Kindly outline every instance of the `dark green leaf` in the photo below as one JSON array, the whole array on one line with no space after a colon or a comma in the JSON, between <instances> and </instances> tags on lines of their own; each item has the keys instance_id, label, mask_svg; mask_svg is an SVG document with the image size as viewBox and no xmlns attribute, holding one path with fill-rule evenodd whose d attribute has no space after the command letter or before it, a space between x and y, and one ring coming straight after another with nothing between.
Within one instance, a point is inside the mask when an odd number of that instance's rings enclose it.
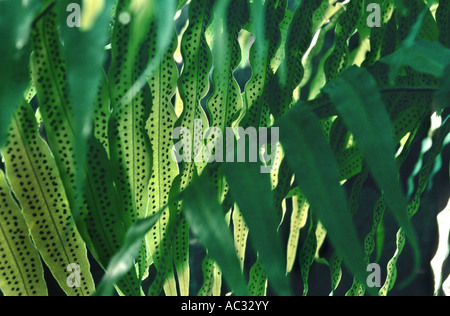
<instances>
[{"instance_id":1,"label":"dark green leaf","mask_svg":"<svg viewBox=\"0 0 450 316\"><path fill-rule=\"evenodd\" d=\"M324 89L329 95L349 129L353 134L360 150L367 162L369 168L375 180L382 191L390 208L398 222L404 229L415 251L415 263L417 269L419 262L419 250L416 235L408 217L406 199L399 181L399 173L395 158L395 148L392 124L374 80L368 72L360 68L352 67L335 80L327 84Z\"/></svg>"},{"instance_id":2,"label":"dark green leaf","mask_svg":"<svg viewBox=\"0 0 450 316\"><path fill-rule=\"evenodd\" d=\"M225 219L225 214L222 213L222 208L219 204L214 187L206 173L202 177L198 178L183 194L183 212L188 220L193 234L197 237L208 251L209 256L219 265L226 281L235 294L239 296L247 295L246 283L242 274L239 261L237 257L232 236Z\"/></svg>"},{"instance_id":3,"label":"dark green leaf","mask_svg":"<svg viewBox=\"0 0 450 316\"><path fill-rule=\"evenodd\" d=\"M35 14L39 8L40 4L39 0L26 1L6 0L0 2L0 37L2 41L0 48L0 107L2 110L0 117L0 150L3 146L6 138L7 129L14 112L19 105L30 82L29 63L31 51L29 43L29 37L31 25Z\"/></svg>"},{"instance_id":4,"label":"dark green leaf","mask_svg":"<svg viewBox=\"0 0 450 316\"><path fill-rule=\"evenodd\" d=\"M280 128L281 142L285 150L288 161L295 174L297 182L302 192L310 203L312 212L316 214L326 229L330 240L339 254L355 276L361 280L365 280L365 270L363 253L352 220L343 189L339 186L339 173L336 161L324 135L318 119L304 104L300 103L276 123Z\"/></svg>"},{"instance_id":5,"label":"dark green leaf","mask_svg":"<svg viewBox=\"0 0 450 316\"><path fill-rule=\"evenodd\" d=\"M139 220L131 226L127 233L122 247L111 260L106 271L106 273L98 287L95 294L97 296L112 296L114 292L114 287L118 281L124 277L130 269L134 269L134 264L146 235L157 222L162 212L159 212L147 218Z\"/></svg>"},{"instance_id":6,"label":"dark green leaf","mask_svg":"<svg viewBox=\"0 0 450 316\"><path fill-rule=\"evenodd\" d=\"M387 63L393 68L392 75L397 75L398 70L403 66L410 66L416 71L432 75L439 78L443 76L444 71L446 67L450 62L450 49L448 49L438 42L430 42L421 40L414 43L410 46L404 46L391 55L385 57L380 61Z\"/></svg>"},{"instance_id":7,"label":"dark green leaf","mask_svg":"<svg viewBox=\"0 0 450 316\"><path fill-rule=\"evenodd\" d=\"M269 278L269 282L276 290L281 295L289 295L291 291L290 285L286 276L286 254L282 247L281 241L277 231L280 222L276 212L274 194L271 189L270 176L261 172L261 165L258 163L225 163L222 168L230 187L230 193L238 205L241 213L249 229L249 236L253 245L258 252L262 263Z\"/></svg>"}]
</instances>

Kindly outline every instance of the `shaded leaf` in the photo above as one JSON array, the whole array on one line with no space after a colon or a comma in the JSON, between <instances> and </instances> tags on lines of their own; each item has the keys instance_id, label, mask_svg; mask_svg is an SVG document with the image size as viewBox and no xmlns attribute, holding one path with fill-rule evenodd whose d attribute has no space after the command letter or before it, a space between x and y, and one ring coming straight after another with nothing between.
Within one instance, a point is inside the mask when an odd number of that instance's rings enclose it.
<instances>
[{"instance_id":1,"label":"shaded leaf","mask_svg":"<svg viewBox=\"0 0 450 316\"><path fill-rule=\"evenodd\" d=\"M247 294L246 285L244 278L242 274L239 261L237 257L232 236L227 224L221 207L217 199L217 195L212 184L206 174L194 181L194 182L183 194L183 211L190 225L193 234L198 237L201 242L208 251L209 256L214 259L221 269L224 277L229 286L233 291L235 295L241 296Z\"/></svg>"},{"instance_id":2,"label":"shaded leaf","mask_svg":"<svg viewBox=\"0 0 450 316\"><path fill-rule=\"evenodd\" d=\"M12 115L19 105L23 97L24 92L29 85L30 77L28 65L30 60L31 48L29 42L29 35L34 16L40 7L40 0L25 1L8 0L0 2L0 36L2 39L2 44L0 47L0 107L2 111L0 118L0 150L5 142L8 128Z\"/></svg>"},{"instance_id":3,"label":"shaded leaf","mask_svg":"<svg viewBox=\"0 0 450 316\"><path fill-rule=\"evenodd\" d=\"M381 61L387 63L393 68L392 72L392 76L397 75L398 69L403 66L409 66L416 70L416 71L428 74L433 75L439 78L443 76L444 71L446 67L450 62L450 49L448 49L438 42L430 42L421 40L407 46L405 45L392 54L381 59Z\"/></svg>"},{"instance_id":4,"label":"shaded leaf","mask_svg":"<svg viewBox=\"0 0 450 316\"><path fill-rule=\"evenodd\" d=\"M350 131L352 132L359 147L377 184L383 192L389 207L399 224L404 228L414 250L415 254L415 264L417 269L420 258L417 237L407 215L407 202L399 181L399 173L395 158L395 145L393 139L393 129L390 119L377 88L374 80L368 72L360 68L352 67L335 80L327 84L324 89L328 93Z\"/></svg>"},{"instance_id":5,"label":"shaded leaf","mask_svg":"<svg viewBox=\"0 0 450 316\"><path fill-rule=\"evenodd\" d=\"M364 260L360 244L351 217L343 189L339 185L339 174L337 164L321 128L318 119L304 104L300 103L276 123L280 126L281 143L286 152L288 161L296 176L296 180L301 190L309 202L313 213L317 215L325 228L332 244L354 275L361 280L365 280L365 271Z\"/></svg>"},{"instance_id":6,"label":"shaded leaf","mask_svg":"<svg viewBox=\"0 0 450 316\"><path fill-rule=\"evenodd\" d=\"M271 189L269 175L261 173L261 166L257 163L227 163L222 166L225 175L230 186L230 193L238 205L241 213L249 230L249 237L255 250L258 251L260 259L269 278L269 282L280 295L289 295L291 288L285 273L286 261L286 256L282 246L280 237L278 233L279 220L276 212L274 195Z\"/></svg>"},{"instance_id":7,"label":"shaded leaf","mask_svg":"<svg viewBox=\"0 0 450 316\"><path fill-rule=\"evenodd\" d=\"M147 218L139 220L131 226L127 233L122 247L114 256L111 260L106 271L106 273L98 287L95 294L97 296L111 296L114 292L114 287L122 278L126 276L129 270L134 268L134 263L138 256L139 252L147 234L155 225L161 214L161 212L159 212Z\"/></svg>"}]
</instances>

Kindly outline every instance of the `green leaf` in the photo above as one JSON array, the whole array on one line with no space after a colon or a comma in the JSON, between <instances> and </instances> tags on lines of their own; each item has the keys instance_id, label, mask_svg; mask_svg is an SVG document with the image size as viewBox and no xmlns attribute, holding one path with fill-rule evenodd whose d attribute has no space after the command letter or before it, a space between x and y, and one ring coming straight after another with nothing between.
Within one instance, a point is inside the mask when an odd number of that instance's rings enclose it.
<instances>
[{"instance_id":1,"label":"green leaf","mask_svg":"<svg viewBox=\"0 0 450 316\"><path fill-rule=\"evenodd\" d=\"M171 34L172 30L171 23L173 21L177 8L177 0L166 0L144 1L128 0L121 3L121 4L126 3L126 10L120 12L118 19L122 13L129 14L133 31L133 40L128 45L129 51L128 55L131 60L134 60L139 54L139 50L135 50L135 46L139 47L148 40L148 30L159 32L154 39L158 39L155 44L159 47L155 51L156 55L160 56L164 54L170 44L172 39ZM150 68L147 68L145 72L148 75L153 73L155 65L150 62ZM123 24L127 24L129 21L127 21ZM141 85L138 90L143 87Z\"/></svg>"},{"instance_id":2,"label":"green leaf","mask_svg":"<svg viewBox=\"0 0 450 316\"><path fill-rule=\"evenodd\" d=\"M106 74L103 74L103 79L97 94L97 99L96 106L94 109L94 113L93 117L94 127L93 135L103 146L108 155L109 153L108 125L111 114L109 86L107 79Z\"/></svg>"},{"instance_id":3,"label":"green leaf","mask_svg":"<svg viewBox=\"0 0 450 316\"><path fill-rule=\"evenodd\" d=\"M208 128L208 119L204 110L201 106L201 102L207 94L209 85L208 75L212 66L211 53L206 41L205 33L211 21L214 3L208 0L192 0L189 6L189 24L182 37L181 44L181 52L184 62L184 67L178 82L178 89L183 106L183 111L173 127L183 130L182 142L186 146L182 149L186 158L182 163L181 173L171 191L176 194L185 190L191 182L195 171L201 173L206 164L202 158L203 150L197 150L202 144L202 140L195 135L203 135L204 129ZM189 277L189 228L183 215L180 211L181 204L170 205L172 214L176 214L175 231L177 242L173 250L175 265L178 276ZM190 135L189 141L187 136L184 132ZM201 127L196 123L201 122ZM187 285L185 280L183 286Z\"/></svg>"},{"instance_id":4,"label":"green leaf","mask_svg":"<svg viewBox=\"0 0 450 316\"><path fill-rule=\"evenodd\" d=\"M173 178L179 173L176 163L170 159L171 148L170 133L176 118L171 102L176 87L177 73L173 60L173 52L176 44L173 20L175 12L175 1L159 1L124 1L119 3L116 9L116 18L112 42L112 55L113 59L109 74L112 93L113 114L110 123L109 129L111 156L116 170L116 182L124 197L124 207L130 215L130 221L126 222L127 227L138 219L152 214L166 203ZM143 245L142 254L139 259L140 278L145 278L150 264L154 262L158 269L162 269L161 258L168 257L165 241L157 251L155 247L164 239L168 219L174 220L173 216L166 214L160 217L159 225L147 239L147 243ZM177 294L173 276L165 294ZM164 250L166 255L159 255ZM129 21L123 18L130 17ZM170 258L166 258L170 262Z\"/></svg>"},{"instance_id":5,"label":"green leaf","mask_svg":"<svg viewBox=\"0 0 450 316\"><path fill-rule=\"evenodd\" d=\"M411 218L416 215L420 208L421 198L427 188L436 158L440 155L443 149L444 143L450 132L450 120L447 120L436 132L436 137L434 138L432 147L424 156L422 166L418 175L418 186L416 189L411 201L408 206L408 217ZM396 281L397 273L397 262L403 250L406 243L405 237L406 231L402 226L397 233L396 242L397 248L387 267L388 273L385 283L380 290L380 295L385 296L393 287ZM406 280L401 287L405 284L409 284L410 280Z\"/></svg>"},{"instance_id":6,"label":"green leaf","mask_svg":"<svg viewBox=\"0 0 450 316\"><path fill-rule=\"evenodd\" d=\"M326 39L334 33L336 25L339 21L339 17L345 12L345 6L339 3L335 5L331 4L329 1L325 0L319 9L315 11L314 26L314 30L317 30L317 40L314 46L309 53L304 63L305 65L305 72L304 77L300 85L302 89L300 95L303 100L308 100L317 96L326 81L325 66L326 61L333 51L333 47L329 47L330 43Z\"/></svg>"},{"instance_id":7,"label":"green leaf","mask_svg":"<svg viewBox=\"0 0 450 316\"><path fill-rule=\"evenodd\" d=\"M83 164L77 160L74 144L79 132L74 129L72 107L69 99L67 83L64 79L66 75L65 62L61 49L61 45L57 27L57 12L54 5L49 7L47 12L33 25L32 38L34 53L32 60L33 80L36 86L37 94L41 115L44 120L47 139L57 164L75 222L80 233L88 248L102 267L106 268L111 258L119 249L124 240L125 232L121 217L125 213L120 211L117 191L112 180L110 162L102 144L92 136L88 143L88 155ZM140 295L139 284L136 274L133 270L121 286L124 293ZM86 182L81 186L76 180L76 172L81 172Z\"/></svg>"},{"instance_id":8,"label":"green leaf","mask_svg":"<svg viewBox=\"0 0 450 316\"><path fill-rule=\"evenodd\" d=\"M392 68L392 72L391 77L397 75L399 69L403 66L409 66L419 72L429 74L441 78L447 65L450 63L450 49L448 49L438 42L431 42L420 40L409 46L404 45L394 53L381 59L382 62L389 64Z\"/></svg>"},{"instance_id":9,"label":"green leaf","mask_svg":"<svg viewBox=\"0 0 450 316\"><path fill-rule=\"evenodd\" d=\"M173 41L167 53L161 58L158 68L149 80L150 90L152 97L152 105L147 127L152 153L152 168L149 185L149 215L153 214L161 209L168 203L170 192L174 179L179 173L178 165L171 155L173 145L171 136L177 117L171 101L177 87L178 71L172 57L177 45L176 37L173 35ZM161 270L168 268L170 275L164 286L166 295L176 295L177 291L172 268L163 263L172 261L171 250L172 244L167 242L172 238L167 230L176 219L176 214L169 206L164 211L157 223L147 237L147 241L156 269ZM179 272L178 276L180 281L180 294L189 295L189 276Z\"/></svg>"},{"instance_id":10,"label":"green leaf","mask_svg":"<svg viewBox=\"0 0 450 316\"><path fill-rule=\"evenodd\" d=\"M206 172L202 177L198 178L190 187L183 192L183 211L190 225L192 233L197 237L208 251L209 256L214 259L219 266L227 283L234 293L239 296L247 295L246 283L242 274L239 261L237 257L232 236L227 224L216 194L214 187L210 181Z\"/></svg>"},{"instance_id":11,"label":"green leaf","mask_svg":"<svg viewBox=\"0 0 450 316\"><path fill-rule=\"evenodd\" d=\"M213 13L213 3L208 0L192 0L189 9L189 25L183 35L181 45L181 51L184 61L184 67L178 82L178 86L180 97L183 102L183 112L174 126L189 130L190 136L190 141L187 145L185 156L188 161L184 161L182 172L181 191L189 184L193 174L194 166L200 171L204 168L205 163L203 162L202 151L197 149L200 139L196 139L195 135L203 135L203 131L208 127L208 120L200 102L207 95L209 87L208 75L212 66L211 52L207 43L205 34L208 27L211 22L211 17ZM195 122L202 122L201 130ZM192 45L195 41L196 45Z\"/></svg>"},{"instance_id":12,"label":"green leaf","mask_svg":"<svg viewBox=\"0 0 450 316\"><path fill-rule=\"evenodd\" d=\"M89 12L89 2L80 0L71 1L63 0L50 5L55 7L59 18L58 22L59 36L64 45L57 45L52 53L62 54L61 61L64 65L64 71L59 71L52 67L58 67L56 61L50 66L55 74L64 72L64 93L63 97L67 103L65 113L69 120L71 129L77 132L72 139L72 151L74 162L74 178L70 181L74 181L76 188L80 189L79 194L86 183L86 172L82 168L85 164L89 142L94 130L94 123L93 119L99 93L99 87L103 84L104 76L103 65L106 59L106 53L105 46L108 42L110 19L114 0L103 0L99 12ZM81 27L70 27L67 23L67 6L72 3L82 6ZM83 208L81 199L72 199L69 192L69 200L73 209Z\"/></svg>"},{"instance_id":13,"label":"green leaf","mask_svg":"<svg viewBox=\"0 0 450 316\"><path fill-rule=\"evenodd\" d=\"M147 5L138 12L133 7L134 1L122 1L117 5L111 41L111 63L108 74L112 113L109 120L108 133L111 164L117 191L120 197L118 201L121 205L123 223L126 230L139 219L146 218L148 209L148 186L150 178L152 160L149 136L145 126L149 116L151 99L150 88L147 84L141 88L135 89L134 85L144 71L149 61L155 58L156 49L152 50L157 43L151 39L156 38L157 28L146 28L147 32L143 32L145 26L150 22L155 24L155 18L151 9L148 20L142 21L141 16L148 6L153 8L153 5ZM139 278L143 279L150 264L150 254L146 244L144 244L139 261ZM130 21L124 21L123 16L129 14ZM133 97L127 95L131 90ZM127 46L127 50L122 49Z\"/></svg>"},{"instance_id":14,"label":"green leaf","mask_svg":"<svg viewBox=\"0 0 450 316\"><path fill-rule=\"evenodd\" d=\"M345 12L340 17L335 32L334 46L330 55L328 56L324 65L324 69L327 81L333 79L349 66L349 49L347 42L352 35L363 15L364 9L364 0L353 0L348 3Z\"/></svg>"},{"instance_id":15,"label":"green leaf","mask_svg":"<svg viewBox=\"0 0 450 316\"><path fill-rule=\"evenodd\" d=\"M95 293L96 296L112 296L114 292L114 286L127 274L129 270L134 268L134 264L145 238L148 233L156 223L161 215L161 212L158 212L147 218L139 220L131 226L127 233L122 248L114 256L111 260L106 271L106 273L102 279Z\"/></svg>"},{"instance_id":16,"label":"green leaf","mask_svg":"<svg viewBox=\"0 0 450 316\"><path fill-rule=\"evenodd\" d=\"M72 107L72 122L73 128L80 132L74 140L76 160L82 164L86 155L87 142L92 133L93 127L93 123L92 119L99 87L102 81L104 72L102 67L106 57L106 51L104 47L107 43L111 13L114 0L103 0L104 6L95 20L91 22L92 26L87 29L83 27L69 27L66 22L67 16L67 7L69 3L83 4L87 1L75 0L64 0L57 3L61 23L59 23L60 29L61 39L64 44L61 49L65 59L68 93L68 97L70 104L77 105ZM82 172L76 172L76 179L80 187L83 180ZM83 11L83 15L89 13Z\"/></svg>"},{"instance_id":17,"label":"green leaf","mask_svg":"<svg viewBox=\"0 0 450 316\"><path fill-rule=\"evenodd\" d=\"M281 140L289 164L294 171L298 185L310 204L312 213L317 215L324 226L331 241L338 253L343 259L352 273L361 280L365 280L365 272L364 259L355 228L353 224L343 189L339 186L339 171L331 149L323 133L317 117L304 104L300 103L275 124L280 127Z\"/></svg>"},{"instance_id":18,"label":"green leaf","mask_svg":"<svg viewBox=\"0 0 450 316\"><path fill-rule=\"evenodd\" d=\"M252 245L258 253L262 263L269 278L269 282L280 295L289 295L291 290L290 285L286 276L286 256L282 246L281 240L278 234L279 219L276 212L274 194L271 190L270 178L268 174L261 173L261 165L258 163L225 163L222 168L230 187L230 194L236 202L249 230L249 235Z\"/></svg>"},{"instance_id":19,"label":"green leaf","mask_svg":"<svg viewBox=\"0 0 450 316\"><path fill-rule=\"evenodd\" d=\"M214 66L212 73L213 91L207 102L209 112L211 115L211 126L219 128L224 132L226 127L232 127L243 106L243 102L238 83L233 74L241 62L241 51L238 39L241 26L245 23L248 18L248 8L238 0L231 0L229 6L224 10L217 4L215 8L216 19L214 25L214 31L212 55ZM224 15L221 18L220 14Z\"/></svg>"},{"instance_id":20,"label":"green leaf","mask_svg":"<svg viewBox=\"0 0 450 316\"><path fill-rule=\"evenodd\" d=\"M135 23L127 24L121 22L120 17L127 8L125 4L130 1L123 1L116 7L116 17L111 42L112 47L111 51L112 59L109 74L112 113L109 125L109 145L111 161L113 165L114 175L117 188L121 197L120 201L123 205L123 210L128 215L123 217L126 229L139 219L146 217L148 198L147 191L151 168L151 161L149 137L145 127L150 113L150 108L146 105L152 101L148 85L136 92L136 96L131 99L124 97L144 70L148 60L154 57L150 55L150 43L135 42L135 37L141 38L132 32L139 28ZM138 61L131 59L132 53L127 54L123 47L127 47L131 51L135 52L134 56ZM154 29L145 34L150 38L156 37L156 30ZM132 15L132 19L140 20Z\"/></svg>"},{"instance_id":21,"label":"green leaf","mask_svg":"<svg viewBox=\"0 0 450 316\"><path fill-rule=\"evenodd\" d=\"M86 246L79 234L70 211L69 205L56 163L47 145L40 137L38 133L38 128L34 114L28 103L24 102L14 116L7 144L3 152L8 180L15 195L22 208L22 212L36 247L62 289L70 296L89 296L94 290L95 285L90 272L90 264L87 257ZM67 267L72 264L76 264L80 267L82 288L70 288L67 283Z\"/></svg>"},{"instance_id":22,"label":"green leaf","mask_svg":"<svg viewBox=\"0 0 450 316\"><path fill-rule=\"evenodd\" d=\"M364 248L365 252L366 262L369 262L370 257L375 250L375 247L378 247L377 252L381 251L383 246L383 245L378 243L380 238L382 243L385 236L379 236L380 230L384 230L384 225L383 220L387 205L385 198L381 196L374 205L373 210L373 218L371 227L365 238L364 243ZM402 165L406 160L408 156L413 142L416 136L416 132L413 132L406 143L401 153L397 158L398 165ZM381 254L377 253L377 258L376 262L380 261L379 260L380 255Z\"/></svg>"},{"instance_id":23,"label":"green leaf","mask_svg":"<svg viewBox=\"0 0 450 316\"><path fill-rule=\"evenodd\" d=\"M301 83L305 71L302 63L302 59L310 46L315 31L314 14L321 6L324 1L320 0L313 0L309 1L302 1L295 12L289 27L285 43L286 57L272 80L271 84L270 103L272 112L278 117L286 112L289 108L293 100L293 93L296 87Z\"/></svg>"},{"instance_id":24,"label":"green leaf","mask_svg":"<svg viewBox=\"0 0 450 316\"><path fill-rule=\"evenodd\" d=\"M0 272L0 289L5 296L45 296L48 294L47 287L44 277L44 273L39 254L35 248L30 238L28 228L19 207L16 203L7 184L3 171L0 170Z\"/></svg>"},{"instance_id":25,"label":"green leaf","mask_svg":"<svg viewBox=\"0 0 450 316\"><path fill-rule=\"evenodd\" d=\"M29 35L34 16L40 6L40 0L34 0L25 2L12 0L0 1L0 36L2 39L2 44L0 48L0 107L2 111L0 118L0 150L5 143L7 131L12 115L21 102L24 93L29 84L30 80L29 68L28 68L31 51L29 43Z\"/></svg>"},{"instance_id":26,"label":"green leaf","mask_svg":"<svg viewBox=\"0 0 450 316\"><path fill-rule=\"evenodd\" d=\"M220 130L225 135L226 128L234 125L239 116L243 106L243 100L238 83L234 76L234 72L238 67L241 61L241 48L239 42L239 34L241 27L249 18L249 12L248 4L237 0L229 1L217 1L214 7L214 18L213 22L209 28L212 34L211 39L213 67L211 77L212 81L211 94L207 101L207 106L213 131L212 135L208 135L205 146L213 156L219 153L215 147L221 145L217 138L217 134ZM211 171L211 177L215 184L218 194L218 198L224 209L229 209L233 206L228 194L228 185L224 176L220 168L216 168ZM211 157L204 157L205 160Z\"/></svg>"},{"instance_id":27,"label":"green leaf","mask_svg":"<svg viewBox=\"0 0 450 316\"><path fill-rule=\"evenodd\" d=\"M369 65L373 63L379 59L383 52L383 43L388 40L395 40L396 32L392 32L391 27L392 25L396 27L394 22L395 18L393 18L395 10L395 6L393 5L392 1L386 0L381 2L381 27L372 28L370 35L370 50L367 54L366 58L363 65Z\"/></svg>"},{"instance_id":28,"label":"green leaf","mask_svg":"<svg viewBox=\"0 0 450 316\"><path fill-rule=\"evenodd\" d=\"M416 270L418 267L420 258L417 238L407 214L407 203L399 181L399 171L395 161L395 145L393 139L393 130L391 122L373 78L368 72L360 68L352 67L335 80L327 84L324 89L329 95L342 117L347 126L354 136L357 144L367 163L373 177L383 193L390 208L399 224L404 228L414 250Z\"/></svg>"},{"instance_id":29,"label":"green leaf","mask_svg":"<svg viewBox=\"0 0 450 316\"><path fill-rule=\"evenodd\" d=\"M125 102L134 98L138 92L148 85L148 80L156 71L159 66L160 61L166 53L173 39L173 27L174 17L176 13L176 0L162 0L150 1L131 0L131 2L127 1L127 9L120 13L119 18L120 23L125 24L131 23L133 37L133 41L128 41L129 51L127 56L129 60L135 60L142 51L134 48L149 44L151 55L155 58L151 58L147 65L135 82L132 87L123 97ZM149 41L148 34L157 31L153 41ZM123 15L126 18L122 19Z\"/></svg>"},{"instance_id":30,"label":"green leaf","mask_svg":"<svg viewBox=\"0 0 450 316\"><path fill-rule=\"evenodd\" d=\"M197 295L198 296L211 296L211 295L213 291L214 283L215 261L207 255L202 262L203 280L204 278L203 283Z\"/></svg>"},{"instance_id":31,"label":"green leaf","mask_svg":"<svg viewBox=\"0 0 450 316\"><path fill-rule=\"evenodd\" d=\"M436 20L439 31L439 40L442 44L448 48L450 48L450 19L449 21L450 13L450 3L447 1L440 1L439 6L436 12Z\"/></svg>"},{"instance_id":32,"label":"green leaf","mask_svg":"<svg viewBox=\"0 0 450 316\"><path fill-rule=\"evenodd\" d=\"M280 23L282 23L285 12L286 4L286 0L269 0L264 3L264 7L259 3L251 8L258 11L259 15L255 16L255 33L256 37L255 42L250 51L250 62L252 70L252 76L245 86L244 101L244 107L240 124L244 129L250 126L257 127L265 127L271 125L270 117L269 94L270 94L269 83L274 74L271 65L271 61L275 56L281 41L281 35L279 27ZM262 8L264 13L260 15Z\"/></svg>"},{"instance_id":33,"label":"green leaf","mask_svg":"<svg viewBox=\"0 0 450 316\"><path fill-rule=\"evenodd\" d=\"M307 223L308 214L309 210L309 205L305 197L300 193L292 197L292 213L291 217L290 226L289 236L287 248L287 265L286 272L288 273L292 271L293 267L296 257L297 251L300 235L300 230L304 228Z\"/></svg>"},{"instance_id":34,"label":"green leaf","mask_svg":"<svg viewBox=\"0 0 450 316\"><path fill-rule=\"evenodd\" d=\"M349 204L352 216L355 217L359 209L359 202L361 194L361 191L368 177L369 173L368 168L363 164L362 170L356 178L352 186L350 195L349 200ZM347 296L355 296L357 295L362 296L365 291L364 284L359 280L355 278L352 286L350 290L348 291ZM369 260L367 260L366 263L369 264Z\"/></svg>"},{"instance_id":35,"label":"green leaf","mask_svg":"<svg viewBox=\"0 0 450 316\"><path fill-rule=\"evenodd\" d=\"M267 296L267 288L268 284L267 275L260 260L258 256L256 263L251 267L248 288L248 290L251 296Z\"/></svg>"},{"instance_id":36,"label":"green leaf","mask_svg":"<svg viewBox=\"0 0 450 316\"><path fill-rule=\"evenodd\" d=\"M237 252L241 265L241 269L244 270L245 256L247 245L249 230L241 213L237 204L235 204L232 215L233 225L233 233L235 245Z\"/></svg>"}]
</instances>

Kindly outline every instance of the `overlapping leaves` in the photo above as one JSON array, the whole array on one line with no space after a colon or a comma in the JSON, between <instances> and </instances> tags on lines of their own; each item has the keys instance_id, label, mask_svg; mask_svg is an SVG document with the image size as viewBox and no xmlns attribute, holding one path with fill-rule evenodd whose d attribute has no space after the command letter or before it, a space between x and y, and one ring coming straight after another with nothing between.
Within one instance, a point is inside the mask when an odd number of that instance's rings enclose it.
<instances>
[{"instance_id":1,"label":"overlapping leaves","mask_svg":"<svg viewBox=\"0 0 450 316\"><path fill-rule=\"evenodd\" d=\"M430 154L426 157L412 201L408 201L403 192L399 168L408 157L412 146L421 139L432 111L440 115L448 108L449 37L447 1L377 1L382 9L382 28L368 29L364 1L302 1L293 13L287 9L287 0L172 1L108 0L97 2L105 10L95 10L90 1L74 1L90 12L88 26L71 29L64 26L66 1L0 1L0 32L6 40L2 47L0 101L3 111L0 121L0 144L7 177L0 174L1 221L0 240L2 259L0 266L12 271L0 278L0 287L5 294L47 294L39 254L67 295L91 294L94 289L86 249L107 272L96 293L111 296L114 285L120 294L141 295L150 270L153 274L148 295L192 295L190 256L191 238L197 238L206 251L203 262L204 284L196 290L202 295L221 294L223 276L226 287L236 295L265 295L269 287L278 295L291 295L291 272L300 266L305 295L308 291L310 265L319 260L330 267L332 293L339 287L342 261L355 278L348 295L362 295L365 291L366 266L374 249L375 233L383 221L386 207L392 211L400 232L384 242L395 242L397 250L388 265L388 276L380 294L386 295L395 284L397 262L407 241L413 246L417 268L420 254L411 218L418 210L434 161L442 150L449 123L443 125ZM219 134L232 126L280 128L280 143L264 149L275 153L276 167L270 174L261 174L259 163L206 162L203 149L215 147L217 139L203 133L210 126ZM373 222L362 247L353 219L358 218L358 201L369 174L379 188L380 199L374 207ZM72 262L81 265L83 288L67 288L64 268ZM180 130L184 150L181 164L173 159L173 130ZM176 33L175 10L187 9L187 25ZM33 269L28 281L23 278L15 288L9 280L31 264ZM318 257L323 240L329 240L336 252L328 259ZM248 56L251 76L243 82L238 77L239 65L245 67L242 56ZM350 198L345 195L343 180L353 182ZM285 225L290 233L285 245L281 231ZM254 37L254 43L245 43L245 32ZM258 158L265 156L261 146L256 145ZM354 50L347 44L357 41L359 46ZM23 101L24 93L31 80L31 88ZM15 268L5 265L14 258ZM17 244L13 232L23 241ZM247 256L254 249L253 261ZM11 222L18 230L9 229Z\"/></svg>"}]
</instances>

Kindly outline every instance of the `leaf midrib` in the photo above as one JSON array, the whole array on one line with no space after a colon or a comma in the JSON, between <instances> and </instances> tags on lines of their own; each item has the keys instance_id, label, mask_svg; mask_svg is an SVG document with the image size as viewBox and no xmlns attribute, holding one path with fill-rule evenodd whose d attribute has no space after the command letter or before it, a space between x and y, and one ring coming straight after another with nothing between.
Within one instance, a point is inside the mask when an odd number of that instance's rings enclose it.
<instances>
[{"instance_id":1,"label":"leaf midrib","mask_svg":"<svg viewBox=\"0 0 450 316\"><path fill-rule=\"evenodd\" d=\"M93 192L92 183L91 185L92 180L85 161L83 164L83 168L87 178L88 179L87 184L89 188L89 194L91 195L94 206L95 212L93 212L97 218L98 222L102 223L101 216L100 218L99 209ZM106 243L108 246L111 253L115 253L114 248L111 243L110 236L106 233L104 225L101 225L102 235L106 237ZM43 44L43 48L45 51L47 56L50 56L48 48L48 41L45 32L43 31L44 25L42 25L42 28L40 28L40 32L44 39ZM66 117L66 121L70 128L73 136L74 132L73 126L71 123L70 117L68 115L65 107L61 106ZM56 77L54 70L55 68L50 66L50 73L53 78L54 82L57 82ZM60 100L64 100L61 93L59 85L57 85L57 92L59 96ZM51 66L53 64L53 60L49 57L48 61ZM131 282L129 285L132 290L133 287ZM44 17L43 23L46 21L46 17ZM129 283L128 277L125 282Z\"/></svg>"},{"instance_id":2,"label":"leaf midrib","mask_svg":"<svg viewBox=\"0 0 450 316\"><path fill-rule=\"evenodd\" d=\"M19 133L20 140L24 149L25 155L28 161L28 165L30 166L34 176L34 179L38 180L38 175L36 171L35 166L33 162L30 157L28 147L24 139L24 132L21 126L20 121L15 113L14 118L14 123ZM50 209L46 195L44 192L42 185L40 181L36 181L40 192L45 204L46 209L48 214L51 219L52 223L55 228L57 227L54 217ZM60 233L58 229L56 229L56 233L60 244L68 263L72 262L71 261L65 247ZM84 292L81 286L80 290L84 297Z\"/></svg>"}]
</instances>

